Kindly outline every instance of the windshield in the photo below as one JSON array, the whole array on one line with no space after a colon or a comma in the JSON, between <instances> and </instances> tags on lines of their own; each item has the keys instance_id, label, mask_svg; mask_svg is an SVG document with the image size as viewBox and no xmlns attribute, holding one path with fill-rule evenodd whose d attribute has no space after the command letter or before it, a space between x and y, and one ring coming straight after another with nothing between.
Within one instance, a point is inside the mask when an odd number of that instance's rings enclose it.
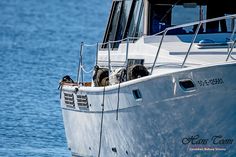
<instances>
[{"instance_id":1,"label":"windshield","mask_svg":"<svg viewBox=\"0 0 236 157\"><path fill-rule=\"evenodd\" d=\"M128 37L133 37L133 41L144 34L148 35L152 35L160 32L164 30L168 27L174 26L187 23L214 18L236 13L236 3L233 3L232 0L224 0L227 2L222 4L218 1L192 0L178 0L174 1L170 0L127 0L113 0L113 3L103 42L106 43L101 47L107 49L109 41L119 41L110 43L111 48L118 48L120 42L124 40ZM225 20L211 22L200 26L199 33L219 33L232 32L235 24L235 19L229 19ZM178 34L194 34L197 28L197 25L187 27L175 29L168 31L167 34L177 35Z\"/></svg>"},{"instance_id":2,"label":"windshield","mask_svg":"<svg viewBox=\"0 0 236 157\"><path fill-rule=\"evenodd\" d=\"M150 2L151 7L150 14L149 31L149 35L155 34L162 31L168 27L203 20L219 17L224 16L230 13L231 14L234 12L230 11L228 11L228 6L224 8L225 7L219 7L220 5L216 6L210 3L206 4L188 3L180 3L180 1L178 1L174 4L169 4L163 3L161 4L154 1L153 0L151 4ZM213 22L208 23L202 25L199 31L199 33L213 33L228 32L232 32L234 25L234 20L224 20ZM168 34L190 34L195 32L197 25L193 25L195 26L181 28L169 31ZM235 9L234 13L236 13Z\"/></svg>"},{"instance_id":3,"label":"windshield","mask_svg":"<svg viewBox=\"0 0 236 157\"><path fill-rule=\"evenodd\" d=\"M122 40L128 37L138 37L143 35L143 0L126 0L124 1L114 1L113 4L112 9L109 20L104 38L104 43L108 42L109 41L117 41ZM120 42L115 42L117 43L112 43L111 46L112 48L116 48L118 47ZM103 48L107 48L107 44L103 46Z\"/></svg>"}]
</instances>

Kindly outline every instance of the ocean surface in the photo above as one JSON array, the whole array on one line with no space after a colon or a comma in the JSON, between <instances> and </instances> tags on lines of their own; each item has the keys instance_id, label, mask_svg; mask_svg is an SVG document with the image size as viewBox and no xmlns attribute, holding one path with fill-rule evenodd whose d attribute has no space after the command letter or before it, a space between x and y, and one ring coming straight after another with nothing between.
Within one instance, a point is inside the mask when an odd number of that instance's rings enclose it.
<instances>
[{"instance_id":1,"label":"ocean surface","mask_svg":"<svg viewBox=\"0 0 236 157\"><path fill-rule=\"evenodd\" d=\"M80 43L84 41L87 43L95 43L102 40L111 5L111 0L0 0L0 157L18 157L22 156L33 157L69 157L70 153L67 148L62 116L59 99L58 83L64 75L69 75L74 79L76 79L79 56ZM94 58L94 54L91 53L87 58Z\"/></svg>"}]
</instances>

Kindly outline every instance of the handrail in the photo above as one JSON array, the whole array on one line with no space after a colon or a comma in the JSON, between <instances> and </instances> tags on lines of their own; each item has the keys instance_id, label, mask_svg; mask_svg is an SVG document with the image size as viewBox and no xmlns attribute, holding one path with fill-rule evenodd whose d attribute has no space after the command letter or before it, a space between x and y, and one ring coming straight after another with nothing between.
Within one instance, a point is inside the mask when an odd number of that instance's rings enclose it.
<instances>
[{"instance_id":1,"label":"handrail","mask_svg":"<svg viewBox=\"0 0 236 157\"><path fill-rule=\"evenodd\" d=\"M197 28L195 32L187 52L182 63L181 68L183 68L189 55L191 51L192 46L196 39L200 29L202 25L203 24L211 22L218 21L226 19L232 19L236 18L236 14L234 14L232 15L225 16L209 19L203 20L195 22L188 23L175 26L169 27L162 31L152 35L147 36L143 36L144 39L151 38L154 36L162 35L155 57L153 64L151 68L151 73L152 75L155 66L165 37L168 32L169 31L180 28L192 26L197 25ZM130 40L133 40L141 38L139 37L128 37L123 39L114 41L109 41L104 43L88 44L81 42L80 55L80 63L78 72L78 76L77 80L80 81L80 77L82 77L82 83L83 81L83 70L81 70L82 66L82 57L83 49L84 47L97 46L96 53L96 65L98 62L98 55L99 47L103 45L107 45L108 43L108 59L109 75L111 71L111 59L110 61L111 46L110 44L126 41L126 61L125 59L126 67L125 67L127 71L128 66L128 60L129 46ZM228 61L228 60L231 55L236 44L235 40L233 40L236 30L236 25L235 25L230 38L231 46L227 56L226 61Z\"/></svg>"},{"instance_id":2,"label":"handrail","mask_svg":"<svg viewBox=\"0 0 236 157\"><path fill-rule=\"evenodd\" d=\"M163 33L158 49L155 57L153 65L151 69L151 75L152 73L154 68L160 51L164 38L166 35L168 31L180 28L187 27L195 25L198 25L197 29L196 29L194 37L190 45L183 62L181 66L181 68L183 68L191 49L193 44L195 41L199 31L200 27L202 24L211 22L218 21L225 19L236 18L236 14L231 15L225 16L224 16L216 18L215 18L204 20L199 21L195 22L188 23L180 25L169 27L167 28L163 31L158 33L158 35L162 33ZM234 30L232 33L231 38L233 38L233 36L236 30L235 27L236 27L235 25ZM234 46L230 49L233 50ZM230 52L229 55L231 54Z\"/></svg>"},{"instance_id":3,"label":"handrail","mask_svg":"<svg viewBox=\"0 0 236 157\"><path fill-rule=\"evenodd\" d=\"M157 60L160 50L161 47L165 36L168 30L166 29L163 34L158 48L156 55L154 60L153 65L151 69L151 75L152 73Z\"/></svg>"},{"instance_id":4,"label":"handrail","mask_svg":"<svg viewBox=\"0 0 236 157\"><path fill-rule=\"evenodd\" d=\"M77 82L78 84L80 82L80 78L82 78L82 84L83 82L83 77L82 64L83 58L82 57L84 44L85 43L81 42L80 49L80 61L78 69Z\"/></svg>"},{"instance_id":5,"label":"handrail","mask_svg":"<svg viewBox=\"0 0 236 157\"><path fill-rule=\"evenodd\" d=\"M236 44L236 40L233 41L235 42L233 42L230 50L227 56L226 61L228 61L228 60L231 55L234 48Z\"/></svg>"},{"instance_id":6,"label":"handrail","mask_svg":"<svg viewBox=\"0 0 236 157\"><path fill-rule=\"evenodd\" d=\"M193 44L195 41L201 26L202 26L202 25L201 21L198 25L198 26L195 32L194 38L193 38L188 50L183 62L181 66L181 68L183 68L185 63L187 59Z\"/></svg>"},{"instance_id":7,"label":"handrail","mask_svg":"<svg viewBox=\"0 0 236 157\"><path fill-rule=\"evenodd\" d=\"M236 29L236 24L234 24L234 28L230 38L230 41L233 41L233 39Z\"/></svg>"},{"instance_id":8,"label":"handrail","mask_svg":"<svg viewBox=\"0 0 236 157\"><path fill-rule=\"evenodd\" d=\"M108 63L109 71L109 75L110 77L111 69L111 65L110 54L111 44L112 43L108 42Z\"/></svg>"},{"instance_id":9,"label":"handrail","mask_svg":"<svg viewBox=\"0 0 236 157\"><path fill-rule=\"evenodd\" d=\"M99 43L96 43L96 58L95 65L99 64L98 63L98 57L99 47Z\"/></svg>"},{"instance_id":10,"label":"handrail","mask_svg":"<svg viewBox=\"0 0 236 157\"><path fill-rule=\"evenodd\" d=\"M107 41L109 42L98 43L100 46L105 45L109 43L112 43L110 44L121 42L129 40L127 39L131 40L138 39L141 37L129 37L122 39L113 41L111 40ZM84 46L96 46L96 44L87 44Z\"/></svg>"},{"instance_id":11,"label":"handrail","mask_svg":"<svg viewBox=\"0 0 236 157\"><path fill-rule=\"evenodd\" d=\"M225 19L236 18L236 14L232 14L234 15L230 15L214 18L208 19L199 21L193 22L188 23L174 26L166 28L168 31L171 30L173 30L179 28L187 27L199 24L201 22L202 24L211 22L218 21Z\"/></svg>"},{"instance_id":12,"label":"handrail","mask_svg":"<svg viewBox=\"0 0 236 157\"><path fill-rule=\"evenodd\" d=\"M128 70L128 60L129 46L129 38L127 38L126 49L126 62L125 60L126 64L126 68L125 66L126 72L126 80L128 80L128 74L127 76L128 72L127 74Z\"/></svg>"}]
</instances>

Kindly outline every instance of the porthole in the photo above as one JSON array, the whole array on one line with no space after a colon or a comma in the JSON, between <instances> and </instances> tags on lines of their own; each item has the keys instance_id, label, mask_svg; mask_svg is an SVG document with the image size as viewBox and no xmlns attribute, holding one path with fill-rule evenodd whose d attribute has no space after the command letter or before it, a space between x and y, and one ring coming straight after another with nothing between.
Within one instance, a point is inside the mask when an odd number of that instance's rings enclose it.
<instances>
[{"instance_id":1,"label":"porthole","mask_svg":"<svg viewBox=\"0 0 236 157\"><path fill-rule=\"evenodd\" d=\"M141 100L142 98L142 97L141 93L139 89L136 89L132 91L133 95L136 100Z\"/></svg>"},{"instance_id":2,"label":"porthole","mask_svg":"<svg viewBox=\"0 0 236 157\"><path fill-rule=\"evenodd\" d=\"M187 91L195 89L195 85L191 79L183 79L185 80L180 80L179 82L180 86L183 90Z\"/></svg>"}]
</instances>

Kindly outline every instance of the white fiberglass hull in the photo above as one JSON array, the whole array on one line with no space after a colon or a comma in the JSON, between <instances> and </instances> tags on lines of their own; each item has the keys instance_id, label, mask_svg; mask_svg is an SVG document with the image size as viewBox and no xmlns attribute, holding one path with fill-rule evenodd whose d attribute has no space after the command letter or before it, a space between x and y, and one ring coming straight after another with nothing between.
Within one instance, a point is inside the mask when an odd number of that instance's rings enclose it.
<instances>
[{"instance_id":1,"label":"white fiberglass hull","mask_svg":"<svg viewBox=\"0 0 236 157\"><path fill-rule=\"evenodd\" d=\"M73 156L97 156L106 157L117 156L121 157L130 156L140 157L149 156L193 156L197 155L202 156L232 156L236 154L236 146L235 142L236 136L236 127L235 123L236 117L236 101L235 97L236 93L236 77L235 64L228 64L209 67L205 67L173 73L168 75L144 77L139 79L121 84L119 91L117 85L110 88L108 87L97 90L82 88L75 91L75 87L64 86L62 90L62 96L61 103L63 111L63 117L68 144ZM88 100L88 108L84 108L78 107L76 100L74 109L65 104L64 93L73 93L74 97L77 95L86 95ZM194 87L190 89L185 89L178 83L182 80L192 80ZM133 91L140 91L141 98L135 98ZM103 99L104 97L104 113L102 110ZM117 103L119 108L117 111Z\"/></svg>"}]
</instances>

